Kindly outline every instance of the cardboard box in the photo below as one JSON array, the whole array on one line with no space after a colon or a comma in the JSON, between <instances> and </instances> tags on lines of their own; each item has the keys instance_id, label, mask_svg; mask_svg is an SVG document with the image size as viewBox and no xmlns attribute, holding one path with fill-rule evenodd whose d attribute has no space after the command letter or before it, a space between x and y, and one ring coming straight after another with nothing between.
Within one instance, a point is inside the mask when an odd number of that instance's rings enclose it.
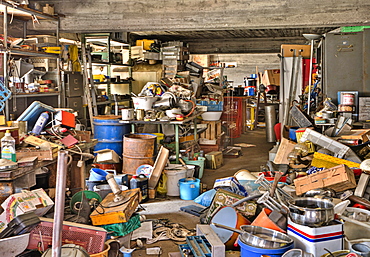
<instances>
[{"instance_id":1,"label":"cardboard box","mask_svg":"<svg viewBox=\"0 0 370 257\"><path fill-rule=\"evenodd\" d=\"M15 144L20 144L19 135L19 128L17 127L0 127L0 138L4 137L6 132L6 130L10 130L11 135L15 140Z\"/></svg>"},{"instance_id":2,"label":"cardboard box","mask_svg":"<svg viewBox=\"0 0 370 257\"><path fill-rule=\"evenodd\" d=\"M356 130L352 130L344 134L342 134L340 135L341 139L358 140L362 140L364 143L369 141L370 135L370 130L368 129L354 129Z\"/></svg>"},{"instance_id":3,"label":"cardboard box","mask_svg":"<svg viewBox=\"0 0 370 257\"><path fill-rule=\"evenodd\" d=\"M274 69L270 70L265 70L265 71L262 77L262 81L261 81L263 85L267 86L269 85L273 85L280 86L280 69Z\"/></svg>"},{"instance_id":4,"label":"cardboard box","mask_svg":"<svg viewBox=\"0 0 370 257\"><path fill-rule=\"evenodd\" d=\"M75 130L76 133L75 138L79 140L81 142L83 141L87 143L91 142L91 131L83 131Z\"/></svg>"},{"instance_id":5,"label":"cardboard box","mask_svg":"<svg viewBox=\"0 0 370 257\"><path fill-rule=\"evenodd\" d=\"M0 216L0 232L6 228L7 224L17 216L26 212L33 211L36 215L41 216L47 213L52 207L54 203L42 188L31 191L24 191L21 193L17 193L10 196L0 205L5 210Z\"/></svg>"},{"instance_id":6,"label":"cardboard box","mask_svg":"<svg viewBox=\"0 0 370 257\"><path fill-rule=\"evenodd\" d=\"M221 151L213 151L215 152L210 152L206 154L205 153L206 162L206 166L211 169L216 169L220 168L223 164L223 155Z\"/></svg>"},{"instance_id":7,"label":"cardboard box","mask_svg":"<svg viewBox=\"0 0 370 257\"><path fill-rule=\"evenodd\" d=\"M235 177L231 176L232 177L228 177L216 179L213 188L215 188L217 190L221 188L239 195L243 196L247 196L247 193L245 189L239 182Z\"/></svg>"},{"instance_id":8,"label":"cardboard box","mask_svg":"<svg viewBox=\"0 0 370 257\"><path fill-rule=\"evenodd\" d=\"M289 219L288 222L287 234L294 240L295 248L299 248L306 252L313 254L313 256L321 256L328 253L325 249L326 249L332 252L343 249L343 223L335 223L332 225L319 227L315 228L301 225L295 223Z\"/></svg>"},{"instance_id":9,"label":"cardboard box","mask_svg":"<svg viewBox=\"0 0 370 257\"><path fill-rule=\"evenodd\" d=\"M32 167L36 165L38 161L38 157L36 156L27 156L29 157L24 157L20 159L17 161L18 165L18 167Z\"/></svg>"},{"instance_id":10,"label":"cardboard box","mask_svg":"<svg viewBox=\"0 0 370 257\"><path fill-rule=\"evenodd\" d=\"M370 120L370 97L359 97L359 121L366 121Z\"/></svg>"},{"instance_id":11,"label":"cardboard box","mask_svg":"<svg viewBox=\"0 0 370 257\"><path fill-rule=\"evenodd\" d=\"M205 218L205 223L209 223L214 215L221 207L226 206L230 206L234 203L246 197L221 189L218 189L209 208ZM240 204L235 207L238 212L242 213L245 217L253 216L255 215L257 207L256 203L252 201L248 201Z\"/></svg>"},{"instance_id":12,"label":"cardboard box","mask_svg":"<svg viewBox=\"0 0 370 257\"><path fill-rule=\"evenodd\" d=\"M311 46L309 45L296 45L286 44L282 44L281 47L281 53L283 57L293 57L294 51L295 49L295 57L297 57L300 55L304 58L310 58Z\"/></svg>"},{"instance_id":13,"label":"cardboard box","mask_svg":"<svg viewBox=\"0 0 370 257\"><path fill-rule=\"evenodd\" d=\"M113 150L107 149L102 149L104 150L95 151L93 152L97 154L95 158L94 162L99 163L120 163L120 158L118 154Z\"/></svg>"},{"instance_id":14,"label":"cardboard box","mask_svg":"<svg viewBox=\"0 0 370 257\"><path fill-rule=\"evenodd\" d=\"M51 15L54 15L54 6L49 4L46 4L43 8L43 13Z\"/></svg>"},{"instance_id":15,"label":"cardboard box","mask_svg":"<svg viewBox=\"0 0 370 257\"><path fill-rule=\"evenodd\" d=\"M328 188L332 189L337 192L346 191L344 190L355 188L357 184L356 183L353 171L345 165L343 164L338 166L320 171L316 173L303 177L294 180L296 190L296 194L300 195L310 190L321 188Z\"/></svg>"}]
</instances>

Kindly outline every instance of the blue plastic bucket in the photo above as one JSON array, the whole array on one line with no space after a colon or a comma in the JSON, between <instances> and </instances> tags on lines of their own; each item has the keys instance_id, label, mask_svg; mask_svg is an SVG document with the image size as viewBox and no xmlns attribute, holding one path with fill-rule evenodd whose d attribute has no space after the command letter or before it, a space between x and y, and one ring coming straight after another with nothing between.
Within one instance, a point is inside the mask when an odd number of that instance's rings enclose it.
<instances>
[{"instance_id":1,"label":"blue plastic bucket","mask_svg":"<svg viewBox=\"0 0 370 257\"><path fill-rule=\"evenodd\" d=\"M98 142L95 146L93 151L100 151L98 150L108 149L113 150L120 156L122 155L123 147L123 135L130 133L130 124L119 123L121 117L113 115L102 115L100 116L93 117L94 131L94 138L98 140Z\"/></svg>"},{"instance_id":2,"label":"blue plastic bucket","mask_svg":"<svg viewBox=\"0 0 370 257\"><path fill-rule=\"evenodd\" d=\"M286 252L289 250L294 248L294 243L289 245L282 248L272 249L266 248L260 248L248 245L244 243L240 240L238 238L238 243L240 247L241 253L240 257L259 257L263 255L266 255L272 257L277 257L281 256Z\"/></svg>"},{"instance_id":3,"label":"blue plastic bucket","mask_svg":"<svg viewBox=\"0 0 370 257\"><path fill-rule=\"evenodd\" d=\"M200 179L195 178L191 180L188 178L183 178L179 180L180 196L181 199L184 200L193 200L197 197L199 196L200 190Z\"/></svg>"},{"instance_id":4,"label":"blue plastic bucket","mask_svg":"<svg viewBox=\"0 0 370 257\"><path fill-rule=\"evenodd\" d=\"M87 190L92 191L94 190L94 186L105 184L107 184L107 181L105 180L93 181L89 181L91 180L86 179L86 186Z\"/></svg>"},{"instance_id":5,"label":"blue plastic bucket","mask_svg":"<svg viewBox=\"0 0 370 257\"><path fill-rule=\"evenodd\" d=\"M106 180L106 175L110 174L106 171L101 169L96 168L92 168L90 171L90 174L89 181L99 181Z\"/></svg>"}]
</instances>

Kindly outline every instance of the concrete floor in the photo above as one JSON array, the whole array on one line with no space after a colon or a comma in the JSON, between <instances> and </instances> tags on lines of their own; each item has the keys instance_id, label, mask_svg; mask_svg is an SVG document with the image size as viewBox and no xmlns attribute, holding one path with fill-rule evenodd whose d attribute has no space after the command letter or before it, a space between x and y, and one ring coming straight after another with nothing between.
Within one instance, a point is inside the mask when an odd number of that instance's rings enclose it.
<instances>
[{"instance_id":1,"label":"concrete floor","mask_svg":"<svg viewBox=\"0 0 370 257\"><path fill-rule=\"evenodd\" d=\"M252 172L259 172L260 166L266 164L269 150L273 147L273 143L266 143L265 129L259 127L258 129L244 133L241 137L232 139L232 144L240 143L244 143L256 145L255 147L242 148L242 155L238 158L224 158L224 165L217 170L205 169L201 182L207 185L210 190L212 187L215 179L230 176L241 169L246 169ZM200 222L198 217L179 210L181 206L194 205L196 204L192 201L184 201L176 197L162 197L158 196L155 200L152 200L147 203L143 204L143 206L146 210L139 213L146 216L147 219L169 219L171 222L183 224L188 230L195 230L196 226ZM168 252L179 252L178 244L183 244L183 242L180 243L169 240L164 241L159 241L153 244L148 245L144 243L144 247L140 249L136 249L132 254L133 257L138 256L148 256L146 253L146 248L156 247L158 246L162 248L162 252L161 256L168 256Z\"/></svg>"}]
</instances>

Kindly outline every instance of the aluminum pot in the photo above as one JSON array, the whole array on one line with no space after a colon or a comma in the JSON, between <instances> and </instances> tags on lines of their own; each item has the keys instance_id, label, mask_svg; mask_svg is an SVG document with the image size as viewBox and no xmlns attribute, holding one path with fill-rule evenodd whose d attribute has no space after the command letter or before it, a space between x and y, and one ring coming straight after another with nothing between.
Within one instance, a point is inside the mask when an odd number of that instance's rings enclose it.
<instances>
[{"instance_id":1,"label":"aluminum pot","mask_svg":"<svg viewBox=\"0 0 370 257\"><path fill-rule=\"evenodd\" d=\"M307 198L303 197L304 198L296 198L288 201L289 215L292 221L298 224L313 227L318 227L329 223L334 220L334 205L331 201L323 199L308 197Z\"/></svg>"}]
</instances>

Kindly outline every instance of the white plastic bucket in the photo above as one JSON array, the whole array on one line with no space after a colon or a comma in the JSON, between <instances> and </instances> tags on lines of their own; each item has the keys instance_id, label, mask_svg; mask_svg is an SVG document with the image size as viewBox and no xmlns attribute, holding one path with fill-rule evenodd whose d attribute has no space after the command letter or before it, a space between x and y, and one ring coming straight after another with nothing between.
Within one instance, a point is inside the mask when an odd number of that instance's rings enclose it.
<instances>
[{"instance_id":1,"label":"white plastic bucket","mask_svg":"<svg viewBox=\"0 0 370 257\"><path fill-rule=\"evenodd\" d=\"M172 169L167 170L164 170L164 171L167 176L167 195L170 196L180 196L179 180L186 177L187 169Z\"/></svg>"},{"instance_id":2,"label":"white plastic bucket","mask_svg":"<svg viewBox=\"0 0 370 257\"><path fill-rule=\"evenodd\" d=\"M132 97L134 108L136 109L151 110L152 108L153 103L159 99L156 97L151 97L147 96L145 97Z\"/></svg>"},{"instance_id":3,"label":"white plastic bucket","mask_svg":"<svg viewBox=\"0 0 370 257\"><path fill-rule=\"evenodd\" d=\"M186 177L193 177L194 175L195 169L195 165L186 165L187 172L186 173Z\"/></svg>"}]
</instances>

